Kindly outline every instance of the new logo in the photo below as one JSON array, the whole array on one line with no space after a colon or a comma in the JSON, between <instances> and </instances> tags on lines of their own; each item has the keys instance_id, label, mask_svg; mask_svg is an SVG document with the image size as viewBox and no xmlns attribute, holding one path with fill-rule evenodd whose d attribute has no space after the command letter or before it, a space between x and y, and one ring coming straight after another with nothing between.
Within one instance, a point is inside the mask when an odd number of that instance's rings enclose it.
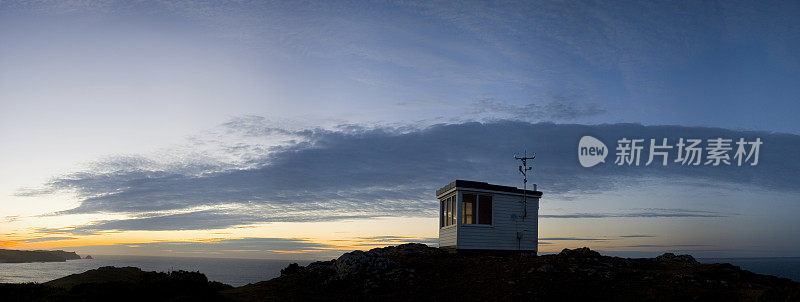
<instances>
[{"instance_id":1,"label":"new logo","mask_svg":"<svg viewBox=\"0 0 800 302\"><path fill-rule=\"evenodd\" d=\"M591 136L583 136L580 140L578 146L578 157L580 164L584 167L592 167L600 163L604 163L608 153L608 148L603 142Z\"/></svg>"}]
</instances>

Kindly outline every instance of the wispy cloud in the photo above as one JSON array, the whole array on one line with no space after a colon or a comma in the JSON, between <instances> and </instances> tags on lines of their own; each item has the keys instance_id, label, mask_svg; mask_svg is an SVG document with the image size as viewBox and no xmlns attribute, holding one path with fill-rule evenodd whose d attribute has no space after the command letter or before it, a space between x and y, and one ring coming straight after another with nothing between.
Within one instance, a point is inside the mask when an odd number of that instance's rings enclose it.
<instances>
[{"instance_id":1,"label":"wispy cloud","mask_svg":"<svg viewBox=\"0 0 800 302\"><path fill-rule=\"evenodd\" d=\"M318 221L385 216L436 216L437 208L433 191L454 179L472 179L504 184L517 184L510 155L527 148L536 150L536 181L550 198L573 198L582 194L611 191L646 178L698 186L733 184L782 192L798 191L795 180L800 176L800 162L793 154L800 145L800 136L762 132L738 131L714 128L620 124L594 126L506 121L441 125L419 128L364 127L355 125L343 125L329 129L314 128L296 129L275 127L256 117L226 123L217 134L222 145L229 146L230 137L250 137L235 148L241 152L232 159L221 159L207 154L208 160L193 160L194 153L153 160L143 154L98 161L85 170L55 177L41 187L19 191L21 195L44 195L56 192L73 192L80 201L79 207L54 214L107 213L124 213L135 217L129 219L102 221L60 230L75 233L91 233L106 230L178 230L223 228L278 221ZM667 138L674 143L680 137L707 139L715 137L748 138L759 137L765 142L758 167L669 166L621 167L608 163L590 169L582 168L575 158L577 140L584 135L592 135L612 145L620 137ZM736 213L675 208L643 208L608 212L542 213L541 218L602 218L625 217L652 218L688 217L707 218L728 217ZM275 135L292 138L273 148L255 141L272 141Z\"/></svg>"},{"instance_id":2,"label":"wispy cloud","mask_svg":"<svg viewBox=\"0 0 800 302\"><path fill-rule=\"evenodd\" d=\"M284 66L279 78L296 87L314 86L322 78L343 90L330 89L335 99L361 99L353 104L372 104L385 100L385 105L414 102L414 107L424 109L426 120L444 107L452 108L441 116L454 116L472 110L471 101L480 96L493 102L480 101L491 118L544 117L544 121L563 121L603 115L606 121L644 121L660 123L680 123L687 121L678 115L699 113L690 124L707 124L704 114L729 104L730 87L709 87L702 93L693 92L677 71L689 76L736 62L730 58L720 66L703 65L734 46L752 47L753 52L745 53L751 64L776 68L756 71L796 70L800 61L794 50L800 41L790 30L798 25L795 5L786 3L756 8L749 2L705 3L596 3L589 1L540 3L472 1L458 5L427 1L381 2L377 3L316 1L287 4L279 1L142 1L133 6L127 1L2 1L3 15L107 15L106 19L127 18L160 21L167 20L196 30L197 39L220 45L234 45L237 57L253 58L247 63L266 62L251 69L272 70L274 66ZM781 95L771 95L777 105L741 112L761 116L746 122L727 112L710 124L762 128L752 121L768 122L775 129L787 129L783 117L773 124L770 117L792 102ZM707 108L694 108L691 103L675 104L682 95L701 97ZM285 94L288 99L329 99L313 93ZM567 102L549 95L581 95ZM291 70L314 70L313 74ZM778 71L768 73L780 78Z\"/></svg>"},{"instance_id":3,"label":"wispy cloud","mask_svg":"<svg viewBox=\"0 0 800 302\"><path fill-rule=\"evenodd\" d=\"M491 118L514 119L524 121L554 121L571 120L603 114L607 111L597 104L572 101L564 97L556 97L542 104L532 103L521 105L501 101L493 99L482 99L474 102L468 112L476 117L485 118Z\"/></svg>"},{"instance_id":4,"label":"wispy cloud","mask_svg":"<svg viewBox=\"0 0 800 302\"><path fill-rule=\"evenodd\" d=\"M302 238L272 238L250 237L246 238L211 240L198 242L188 241L171 241L136 243L96 246L84 246L79 249L94 253L107 254L160 254L166 252L176 256L209 255L223 254L228 257L241 258L265 258L274 257L293 252L302 253L311 251L320 252L335 250L334 246L329 245Z\"/></svg>"},{"instance_id":5,"label":"wispy cloud","mask_svg":"<svg viewBox=\"0 0 800 302\"><path fill-rule=\"evenodd\" d=\"M550 237L546 238L539 238L540 240L559 241L607 241L612 239L606 238L591 238L571 237Z\"/></svg>"},{"instance_id":6,"label":"wispy cloud","mask_svg":"<svg viewBox=\"0 0 800 302\"><path fill-rule=\"evenodd\" d=\"M212 210L199 211L151 217L99 221L79 226L54 229L50 228L41 228L36 231L44 233L57 233L79 235L88 235L106 231L129 231L133 230L142 231L169 230L200 230L221 229L233 227L243 227L254 224L273 222L305 222L339 220L375 217L375 215L343 215L332 212L326 214L316 213L294 213L283 216L277 216L268 211L251 208L247 209L242 208L234 211Z\"/></svg>"},{"instance_id":7,"label":"wispy cloud","mask_svg":"<svg viewBox=\"0 0 800 302\"><path fill-rule=\"evenodd\" d=\"M430 244L438 242L438 238L425 238L402 236L373 236L369 237L360 237L356 238L356 240L372 242L377 243L410 243L408 242L423 243Z\"/></svg>"},{"instance_id":8,"label":"wispy cloud","mask_svg":"<svg viewBox=\"0 0 800 302\"><path fill-rule=\"evenodd\" d=\"M641 244L637 245L630 245L626 247L643 248L641 247L647 248L651 247L666 248L672 248L693 247L707 247L712 246L714 245L698 244L675 244L669 245L649 244Z\"/></svg>"},{"instance_id":9,"label":"wispy cloud","mask_svg":"<svg viewBox=\"0 0 800 302\"><path fill-rule=\"evenodd\" d=\"M71 237L38 237L36 238L32 238L16 240L17 241L22 241L31 243L36 242L58 241L65 240L73 240L77 238Z\"/></svg>"},{"instance_id":10,"label":"wispy cloud","mask_svg":"<svg viewBox=\"0 0 800 302\"><path fill-rule=\"evenodd\" d=\"M730 215L717 212L685 209L648 209L645 211L639 211L620 213L582 213L560 214L540 214L539 218L614 218L618 217L633 218L660 218L683 217L727 217ZM653 236L641 235L630 235L622 237L651 237Z\"/></svg>"}]
</instances>

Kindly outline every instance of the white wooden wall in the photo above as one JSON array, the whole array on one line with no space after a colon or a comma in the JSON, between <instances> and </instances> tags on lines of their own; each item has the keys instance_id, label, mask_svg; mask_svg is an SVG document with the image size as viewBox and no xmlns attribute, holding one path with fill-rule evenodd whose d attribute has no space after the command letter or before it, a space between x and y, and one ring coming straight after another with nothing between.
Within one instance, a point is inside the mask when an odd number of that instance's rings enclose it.
<instances>
[{"instance_id":1,"label":"white wooden wall","mask_svg":"<svg viewBox=\"0 0 800 302\"><path fill-rule=\"evenodd\" d=\"M452 225L444 228L440 228L439 233L439 247L456 247L457 229L457 225Z\"/></svg>"}]
</instances>

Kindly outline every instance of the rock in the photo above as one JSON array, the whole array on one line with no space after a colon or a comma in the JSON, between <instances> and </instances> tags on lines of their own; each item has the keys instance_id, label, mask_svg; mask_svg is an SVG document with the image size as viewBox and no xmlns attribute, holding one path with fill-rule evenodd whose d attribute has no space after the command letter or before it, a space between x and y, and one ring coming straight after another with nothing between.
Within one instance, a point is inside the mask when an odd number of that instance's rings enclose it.
<instances>
[{"instance_id":1,"label":"rock","mask_svg":"<svg viewBox=\"0 0 800 302\"><path fill-rule=\"evenodd\" d=\"M285 268L280 270L280 276L284 276L294 274L300 271L302 269L301 268L298 263L291 263Z\"/></svg>"},{"instance_id":2,"label":"rock","mask_svg":"<svg viewBox=\"0 0 800 302\"><path fill-rule=\"evenodd\" d=\"M572 250L564 248L559 254L560 255L568 257L581 258L600 258L601 256L599 252L593 251L587 247L578 248Z\"/></svg>"},{"instance_id":3,"label":"rock","mask_svg":"<svg viewBox=\"0 0 800 302\"><path fill-rule=\"evenodd\" d=\"M554 273L559 271L555 268L555 266L548 264L547 264L540 266L536 271L548 273Z\"/></svg>"},{"instance_id":4,"label":"rock","mask_svg":"<svg viewBox=\"0 0 800 302\"><path fill-rule=\"evenodd\" d=\"M656 261L665 262L676 262L693 263L698 263L694 257L690 255L686 254L682 255L676 255L672 253L665 253L655 258Z\"/></svg>"},{"instance_id":5,"label":"rock","mask_svg":"<svg viewBox=\"0 0 800 302\"><path fill-rule=\"evenodd\" d=\"M84 259L94 259L91 255L87 255L87 257L86 255Z\"/></svg>"},{"instance_id":6,"label":"rock","mask_svg":"<svg viewBox=\"0 0 800 302\"><path fill-rule=\"evenodd\" d=\"M436 254L447 253L440 249L430 247L424 244L416 243L409 243L407 244L403 244L396 246L390 246L382 248L375 248L368 251L370 253L380 256L396 256L419 255L432 255Z\"/></svg>"},{"instance_id":7,"label":"rock","mask_svg":"<svg viewBox=\"0 0 800 302\"><path fill-rule=\"evenodd\" d=\"M354 276L369 274L376 274L387 270L391 268L396 264L391 260L383 256L382 253L378 253L371 251L367 252L359 251L354 251L341 256L334 261L333 267L336 273L336 277L339 279L345 279Z\"/></svg>"}]
</instances>

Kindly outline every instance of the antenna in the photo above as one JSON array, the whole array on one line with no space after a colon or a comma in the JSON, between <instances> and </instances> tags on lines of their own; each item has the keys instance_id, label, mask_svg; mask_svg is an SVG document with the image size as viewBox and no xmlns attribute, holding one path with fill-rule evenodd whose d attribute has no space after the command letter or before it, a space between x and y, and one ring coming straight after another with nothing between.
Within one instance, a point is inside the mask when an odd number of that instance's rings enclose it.
<instances>
[{"instance_id":1,"label":"antenna","mask_svg":"<svg viewBox=\"0 0 800 302\"><path fill-rule=\"evenodd\" d=\"M523 176L523 213L522 218L523 222L527 215L527 195L526 197L527 189L527 172L532 170L533 167L528 167L527 161L535 159L536 155L535 153L530 157L527 156L527 152L525 149L523 157L521 157L516 154L513 156L517 160L521 160L522 165L518 166L518 170Z\"/></svg>"}]
</instances>

